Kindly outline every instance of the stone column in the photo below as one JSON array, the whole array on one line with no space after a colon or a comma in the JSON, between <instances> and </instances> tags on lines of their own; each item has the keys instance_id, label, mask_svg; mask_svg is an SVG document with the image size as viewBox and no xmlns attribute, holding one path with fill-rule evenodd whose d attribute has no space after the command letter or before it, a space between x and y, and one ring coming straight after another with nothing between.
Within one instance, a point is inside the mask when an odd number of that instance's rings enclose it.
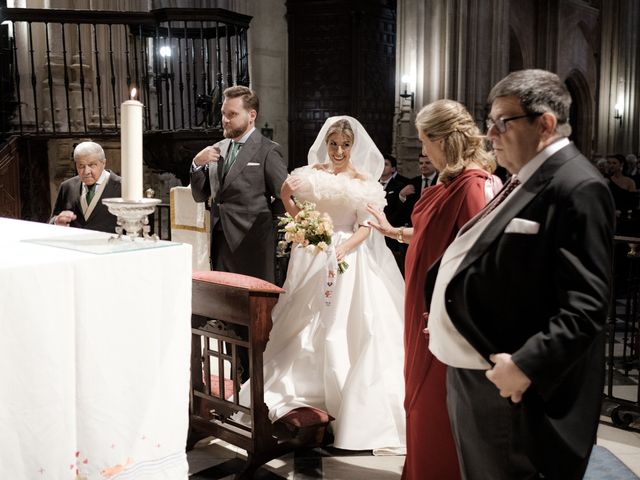
<instances>
[{"instance_id":1,"label":"stone column","mask_svg":"<svg viewBox=\"0 0 640 480\"><path fill-rule=\"evenodd\" d=\"M437 98L443 97L445 92L444 72L445 68L447 18L446 14L447 2L443 0L400 0L398 4L397 27L396 73L396 111L394 152L398 162L398 170L409 177L417 175L417 158L421 148L414 125L415 115L422 106ZM401 80L404 75L408 76L407 90L414 93L414 109L410 110L406 100L398 96L405 89Z\"/></svg>"},{"instance_id":2,"label":"stone column","mask_svg":"<svg viewBox=\"0 0 640 480\"><path fill-rule=\"evenodd\" d=\"M486 116L485 99L492 85L508 72L508 51L505 47L508 43L508 0L398 0L397 54L397 100L395 134L395 152L401 172L407 175L415 175L417 158L420 146L413 124L417 112L424 105L441 98L452 98L464 104L479 124L483 123ZM407 73L412 79L408 88L415 92L415 110L409 113L400 101L401 77Z\"/></svg>"},{"instance_id":3,"label":"stone column","mask_svg":"<svg viewBox=\"0 0 640 480\"><path fill-rule=\"evenodd\" d=\"M289 76L288 61L288 43L285 2L281 0L262 0L258 2L251 0L235 0L233 10L253 17L248 33L250 69L250 77L251 86L257 93L260 99L260 111L256 121L256 128L261 130L268 122L269 128L273 128L273 140L279 143L283 150L284 158L288 159L289 134L288 127L288 80Z\"/></svg>"},{"instance_id":4,"label":"stone column","mask_svg":"<svg viewBox=\"0 0 640 480\"><path fill-rule=\"evenodd\" d=\"M40 81L43 94L41 102L43 113L43 127L48 131L52 131L55 123L56 132L67 132L79 124L73 122L73 111L80 105L73 102L71 94L67 95L65 81L65 65L70 91L72 87L72 81L71 66L73 62L73 54L77 52L77 44L72 40L76 38L74 25L65 25L64 33L59 23L50 23L47 30L48 36L49 54L45 51L41 52L36 58L42 57ZM51 89L49 85L49 68L51 72ZM66 51L62 47L63 33Z\"/></svg>"},{"instance_id":5,"label":"stone column","mask_svg":"<svg viewBox=\"0 0 640 480\"><path fill-rule=\"evenodd\" d=\"M639 42L638 35L640 8L638 2L631 0L611 0L602 4L602 19L601 52L611 52L601 58L596 151L604 154L638 152L640 130L638 116L640 104L638 68L639 58L637 48L631 48ZM616 109L620 117L616 119Z\"/></svg>"},{"instance_id":6,"label":"stone column","mask_svg":"<svg viewBox=\"0 0 640 480\"><path fill-rule=\"evenodd\" d=\"M640 43L640 3L632 0L625 0L622 16L624 36L618 51L623 56L625 68L624 75L624 98L622 102L623 125L624 133L620 140L619 146L623 153L633 153L637 155L640 151L640 55L637 47Z\"/></svg>"}]
</instances>

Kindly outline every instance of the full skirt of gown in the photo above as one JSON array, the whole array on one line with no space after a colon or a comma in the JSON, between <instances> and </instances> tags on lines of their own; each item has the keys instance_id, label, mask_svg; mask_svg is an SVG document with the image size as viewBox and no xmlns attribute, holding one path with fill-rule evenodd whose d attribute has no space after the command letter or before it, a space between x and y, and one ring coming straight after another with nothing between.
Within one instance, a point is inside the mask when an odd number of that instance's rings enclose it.
<instances>
[{"instance_id":1,"label":"full skirt of gown","mask_svg":"<svg viewBox=\"0 0 640 480\"><path fill-rule=\"evenodd\" d=\"M335 255L334 250L316 251L311 247L293 246L283 293L272 312L273 326L264 356L264 391L271 421L275 421L295 408L308 406L325 410L336 419L332 423L335 447L352 450L364 450L384 448L402 448L405 444L405 430L403 364L403 312L404 282L393 257L379 234L371 230L368 239L344 257L348 267L344 273L337 275L333 286L327 287L328 255ZM318 211L327 211L332 215L334 226L333 245L338 245L352 235L366 208L366 193L369 189L354 180L319 172L308 172L315 188L309 189L302 199L316 202ZM240 391L240 404L248 404L249 390L246 383ZM340 194L332 195L323 188L340 188ZM361 205L359 214L353 204Z\"/></svg>"}]
</instances>

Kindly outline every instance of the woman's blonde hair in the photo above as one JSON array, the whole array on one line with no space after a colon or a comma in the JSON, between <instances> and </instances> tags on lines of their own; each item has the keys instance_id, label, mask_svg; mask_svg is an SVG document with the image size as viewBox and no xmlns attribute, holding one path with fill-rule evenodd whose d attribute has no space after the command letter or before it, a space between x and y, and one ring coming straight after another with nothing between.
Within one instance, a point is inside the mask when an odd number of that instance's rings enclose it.
<instances>
[{"instance_id":1,"label":"woman's blonde hair","mask_svg":"<svg viewBox=\"0 0 640 480\"><path fill-rule=\"evenodd\" d=\"M418 130L428 137L431 141L444 140L444 146L445 168L439 172L439 178L446 186L454 179L468 166L472 163L476 163L491 174L496 168L495 160L485 149L485 139L470 114L462 104L453 100L443 99L431 103L422 108L418 114L415 123Z\"/></svg>"},{"instance_id":2,"label":"woman's blonde hair","mask_svg":"<svg viewBox=\"0 0 640 480\"><path fill-rule=\"evenodd\" d=\"M330 126L326 134L324 140L327 144L330 136L336 133L342 134L350 138L352 143L354 143L355 137L352 127L348 121L344 119L337 121Z\"/></svg>"}]
</instances>

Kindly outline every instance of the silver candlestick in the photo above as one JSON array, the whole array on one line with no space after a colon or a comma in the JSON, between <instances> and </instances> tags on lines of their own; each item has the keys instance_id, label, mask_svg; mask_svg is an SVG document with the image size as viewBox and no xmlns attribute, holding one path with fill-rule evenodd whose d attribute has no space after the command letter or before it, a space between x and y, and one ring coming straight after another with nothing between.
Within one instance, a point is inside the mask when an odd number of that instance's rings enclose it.
<instances>
[{"instance_id":1,"label":"silver candlestick","mask_svg":"<svg viewBox=\"0 0 640 480\"><path fill-rule=\"evenodd\" d=\"M144 198L137 200L126 200L122 198L108 198L102 200L110 212L117 217L116 233L118 234L117 239L127 238L133 240L140 237L157 241L158 235L149 236L150 229L148 215L154 212L156 205L162 202L160 199L152 198Z\"/></svg>"}]
</instances>

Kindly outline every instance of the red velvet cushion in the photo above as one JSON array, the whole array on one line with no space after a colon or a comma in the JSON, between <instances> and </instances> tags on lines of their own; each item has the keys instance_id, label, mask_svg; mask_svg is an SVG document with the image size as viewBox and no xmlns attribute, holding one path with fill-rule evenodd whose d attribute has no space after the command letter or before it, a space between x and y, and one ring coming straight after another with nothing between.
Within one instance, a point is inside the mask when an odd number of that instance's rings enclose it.
<instances>
[{"instance_id":1,"label":"red velvet cushion","mask_svg":"<svg viewBox=\"0 0 640 480\"><path fill-rule=\"evenodd\" d=\"M245 275L226 272L214 271L194 271L192 274L192 279L195 280L230 286L246 289L251 291L255 291L271 293L284 293L284 290L277 286L261 279Z\"/></svg>"},{"instance_id":2,"label":"red velvet cushion","mask_svg":"<svg viewBox=\"0 0 640 480\"><path fill-rule=\"evenodd\" d=\"M326 424L335 419L326 412L312 407L300 407L291 411L277 421L285 423L297 428Z\"/></svg>"},{"instance_id":3,"label":"red velvet cushion","mask_svg":"<svg viewBox=\"0 0 640 480\"><path fill-rule=\"evenodd\" d=\"M211 392L212 396L215 396L221 398L221 395L219 385L219 376L212 374L210 378ZM234 394L233 387L233 380L226 378L224 378L225 399L229 399Z\"/></svg>"}]
</instances>

